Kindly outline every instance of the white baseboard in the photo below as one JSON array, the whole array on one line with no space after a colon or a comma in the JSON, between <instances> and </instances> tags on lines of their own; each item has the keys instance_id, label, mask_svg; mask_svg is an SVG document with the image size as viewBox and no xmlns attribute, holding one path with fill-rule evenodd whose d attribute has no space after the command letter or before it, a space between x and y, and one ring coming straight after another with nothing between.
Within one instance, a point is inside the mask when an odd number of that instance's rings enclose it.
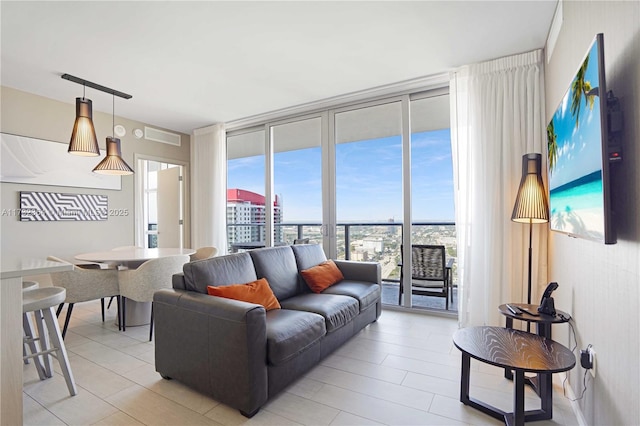
<instances>
[{"instance_id":1,"label":"white baseboard","mask_svg":"<svg viewBox=\"0 0 640 426\"><path fill-rule=\"evenodd\" d=\"M570 383L568 381L566 385L567 396L570 401L572 409L577 419L579 426L589 426L584 416L578 401L575 402L576 396ZM565 377L568 374L564 373Z\"/></svg>"}]
</instances>

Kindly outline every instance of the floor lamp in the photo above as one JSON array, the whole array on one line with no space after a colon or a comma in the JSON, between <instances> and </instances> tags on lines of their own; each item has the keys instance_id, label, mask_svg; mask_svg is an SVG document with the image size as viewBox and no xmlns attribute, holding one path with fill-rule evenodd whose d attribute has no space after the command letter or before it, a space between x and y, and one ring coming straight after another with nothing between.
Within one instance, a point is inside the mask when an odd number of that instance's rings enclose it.
<instances>
[{"instance_id":1,"label":"floor lamp","mask_svg":"<svg viewBox=\"0 0 640 426\"><path fill-rule=\"evenodd\" d=\"M535 223L545 223L549 221L549 210L546 192L544 186L541 173L542 165L542 155L537 153L529 153L522 156L522 177L518 191L512 215L511 220L515 222L524 223L529 223L528 275L528 282L527 303L531 305L532 279L532 225Z\"/></svg>"}]
</instances>

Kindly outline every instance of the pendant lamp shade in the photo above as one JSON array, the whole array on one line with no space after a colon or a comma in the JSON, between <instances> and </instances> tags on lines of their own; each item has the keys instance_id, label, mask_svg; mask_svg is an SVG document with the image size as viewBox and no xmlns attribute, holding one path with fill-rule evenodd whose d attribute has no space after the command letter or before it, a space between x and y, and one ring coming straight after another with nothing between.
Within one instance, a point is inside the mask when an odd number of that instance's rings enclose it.
<instances>
[{"instance_id":1,"label":"pendant lamp shade","mask_svg":"<svg viewBox=\"0 0 640 426\"><path fill-rule=\"evenodd\" d=\"M92 119L92 101L83 97L81 98L76 98L76 118L73 129L68 149L68 153L83 156L99 156L100 152Z\"/></svg>"},{"instance_id":2,"label":"pendant lamp shade","mask_svg":"<svg viewBox=\"0 0 640 426\"><path fill-rule=\"evenodd\" d=\"M549 208L541 173L542 155L537 153L523 154L523 161L522 165L523 169L522 176L511 218L512 221L523 223L544 223L549 221Z\"/></svg>"},{"instance_id":3,"label":"pendant lamp shade","mask_svg":"<svg viewBox=\"0 0 640 426\"><path fill-rule=\"evenodd\" d=\"M122 159L121 152L121 143L120 139L113 137L106 137L106 143L107 155L92 171L96 173L108 175L130 175L134 173L133 169Z\"/></svg>"}]
</instances>

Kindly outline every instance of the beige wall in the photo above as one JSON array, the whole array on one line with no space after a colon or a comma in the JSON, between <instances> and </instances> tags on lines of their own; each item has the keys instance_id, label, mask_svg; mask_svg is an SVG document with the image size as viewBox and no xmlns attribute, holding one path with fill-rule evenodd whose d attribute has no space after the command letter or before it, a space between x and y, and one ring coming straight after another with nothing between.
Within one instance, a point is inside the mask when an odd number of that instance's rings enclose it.
<instances>
[{"instance_id":1,"label":"beige wall","mask_svg":"<svg viewBox=\"0 0 640 426\"><path fill-rule=\"evenodd\" d=\"M587 423L591 425L640 425L640 406L638 398L640 334L640 228L640 88L640 1L614 2L563 1L564 23L545 73L547 121L551 118L596 33L604 33L607 88L619 98L624 115L623 162L616 171L613 190L618 236L618 244L608 246L551 232L549 243L550 280L559 282L560 288L554 294L557 308L572 313L579 349L592 344L596 352L596 379L589 380L585 396L579 403ZM583 390L582 379L584 371L579 365L570 374L571 386L577 394ZM573 337L569 343L568 327L555 326L554 337L573 347Z\"/></svg>"},{"instance_id":2,"label":"beige wall","mask_svg":"<svg viewBox=\"0 0 640 426\"><path fill-rule=\"evenodd\" d=\"M123 176L121 190L111 190L4 183L0 183L1 199L1 209L19 209L19 191L36 191L108 195L109 209L127 209L130 215L122 217L110 216L107 221L65 222L20 222L18 217L1 216L1 255L11 254L19 256L45 257L49 255L69 257L82 252L104 250L119 246L134 244L135 209L134 176ZM75 117L75 95L70 92L68 104L5 87L1 87L1 115L0 128L1 132L60 142L68 143ZM190 136L182 134L181 147L135 138L131 135L134 128L144 128L144 123L133 121L116 116L115 124L122 124L128 133L121 138L123 159L135 169L134 154L156 157L189 164ZM94 99L94 123L100 145L104 146L105 138L111 135L112 115L95 111ZM187 221L185 246L189 248L190 234ZM185 218L190 218L188 209ZM185 205L189 206L188 196Z\"/></svg>"}]
</instances>

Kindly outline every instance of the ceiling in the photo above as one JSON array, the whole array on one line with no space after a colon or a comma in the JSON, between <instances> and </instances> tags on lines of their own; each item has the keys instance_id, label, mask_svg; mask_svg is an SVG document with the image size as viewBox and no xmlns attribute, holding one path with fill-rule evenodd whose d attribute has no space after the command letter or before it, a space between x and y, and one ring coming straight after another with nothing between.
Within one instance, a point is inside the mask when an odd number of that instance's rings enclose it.
<instances>
[{"instance_id":1,"label":"ceiling","mask_svg":"<svg viewBox=\"0 0 640 426\"><path fill-rule=\"evenodd\" d=\"M442 73L457 67L543 47L558 0L530 1L364 1L342 2L316 1L154 2L148 1L126 2L52 2L1 1L1 85L70 103L82 95L82 87L59 77L66 73L133 95L131 100L115 98L116 115L172 130L190 133L194 129L399 82ZM87 97L93 100L94 110L112 113L112 96L87 88Z\"/></svg>"}]
</instances>

